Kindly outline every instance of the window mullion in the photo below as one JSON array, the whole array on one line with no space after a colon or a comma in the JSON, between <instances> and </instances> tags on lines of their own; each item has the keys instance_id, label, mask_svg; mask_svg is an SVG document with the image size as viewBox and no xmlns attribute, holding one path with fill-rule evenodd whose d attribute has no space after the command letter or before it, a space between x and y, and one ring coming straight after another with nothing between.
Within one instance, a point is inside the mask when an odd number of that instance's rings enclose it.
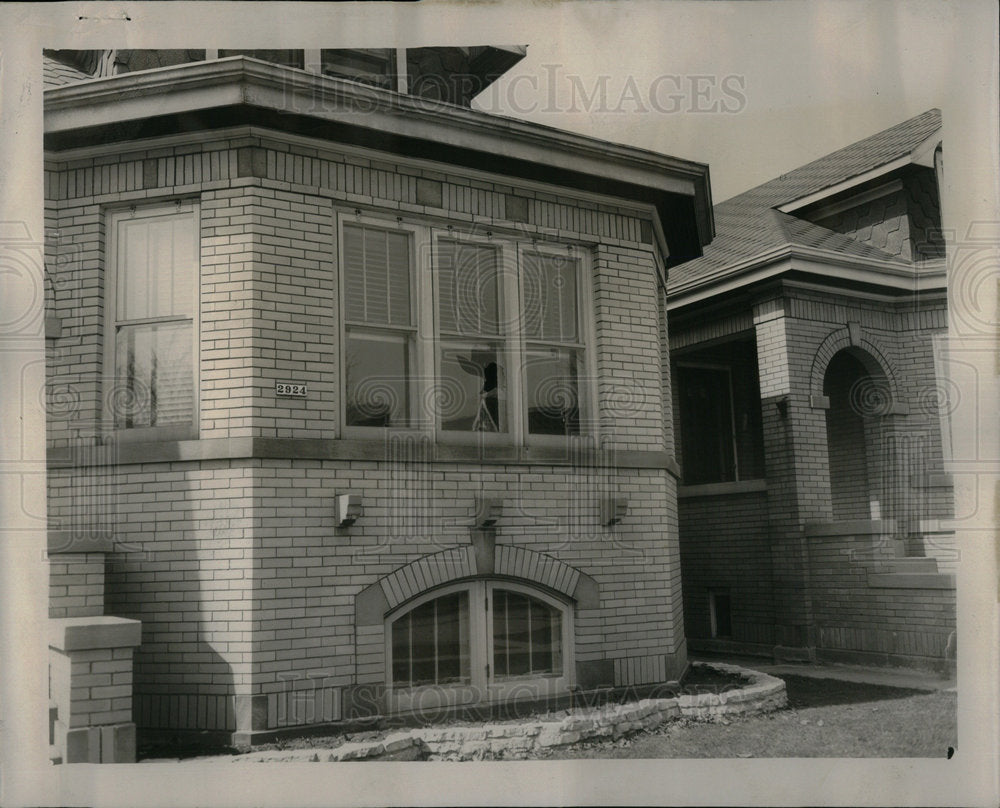
<instances>
[{"instance_id":1,"label":"window mullion","mask_svg":"<svg viewBox=\"0 0 1000 808\"><path fill-rule=\"evenodd\" d=\"M439 633L438 600L434 600L433 625L433 646L434 668L434 678L435 684L440 684L440 654Z\"/></svg>"}]
</instances>

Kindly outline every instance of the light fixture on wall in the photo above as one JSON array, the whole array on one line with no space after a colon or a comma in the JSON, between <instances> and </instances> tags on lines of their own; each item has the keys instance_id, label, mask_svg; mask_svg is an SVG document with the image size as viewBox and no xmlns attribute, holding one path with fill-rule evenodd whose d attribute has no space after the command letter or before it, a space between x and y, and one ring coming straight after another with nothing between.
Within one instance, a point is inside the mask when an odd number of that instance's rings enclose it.
<instances>
[{"instance_id":1,"label":"light fixture on wall","mask_svg":"<svg viewBox=\"0 0 1000 808\"><path fill-rule=\"evenodd\" d=\"M347 527L353 525L358 518L360 518L363 512L361 495L346 493L337 495L334 497L335 511L335 521L339 527Z\"/></svg>"},{"instance_id":2,"label":"light fixture on wall","mask_svg":"<svg viewBox=\"0 0 1000 808\"><path fill-rule=\"evenodd\" d=\"M600 509L601 523L606 526L609 526L621 523L627 514L628 506L628 499L624 497L607 497L602 499Z\"/></svg>"},{"instance_id":3,"label":"light fixture on wall","mask_svg":"<svg viewBox=\"0 0 1000 808\"><path fill-rule=\"evenodd\" d=\"M502 509L502 500L494 498L476 497L475 504L475 527L480 528L493 528L499 520Z\"/></svg>"}]
</instances>

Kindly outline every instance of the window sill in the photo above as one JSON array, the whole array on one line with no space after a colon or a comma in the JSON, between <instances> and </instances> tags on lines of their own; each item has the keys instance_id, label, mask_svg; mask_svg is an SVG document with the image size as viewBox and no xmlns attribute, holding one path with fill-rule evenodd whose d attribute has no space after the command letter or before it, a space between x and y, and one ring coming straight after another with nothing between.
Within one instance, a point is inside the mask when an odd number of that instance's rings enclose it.
<instances>
[{"instance_id":1,"label":"window sill","mask_svg":"<svg viewBox=\"0 0 1000 808\"><path fill-rule=\"evenodd\" d=\"M91 454L85 465L117 465L226 459L249 459L379 460L481 464L509 464L575 466L605 466L611 463L617 468L670 469L670 459L664 451L581 450L579 446L566 445L550 446L479 445L428 442L426 452L417 448L411 458L401 457L397 448L384 439L299 439L246 437L193 440L128 441L115 444L115 451L108 457ZM71 447L49 449L47 458L49 468L73 468L81 465L81 458Z\"/></svg>"},{"instance_id":2,"label":"window sill","mask_svg":"<svg viewBox=\"0 0 1000 808\"><path fill-rule=\"evenodd\" d=\"M868 588L922 589L956 589L955 575L948 573L868 573Z\"/></svg>"},{"instance_id":3,"label":"window sill","mask_svg":"<svg viewBox=\"0 0 1000 808\"><path fill-rule=\"evenodd\" d=\"M767 490L766 479L752 479L740 481L691 485L679 485L678 490L678 498L689 498L713 496L726 496L762 492Z\"/></svg>"}]
</instances>

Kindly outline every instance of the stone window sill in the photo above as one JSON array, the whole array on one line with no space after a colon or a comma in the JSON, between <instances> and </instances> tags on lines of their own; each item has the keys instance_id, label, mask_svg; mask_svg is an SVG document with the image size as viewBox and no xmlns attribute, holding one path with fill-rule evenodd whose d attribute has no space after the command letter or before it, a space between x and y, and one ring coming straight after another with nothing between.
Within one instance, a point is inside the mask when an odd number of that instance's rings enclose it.
<instances>
[{"instance_id":1,"label":"stone window sill","mask_svg":"<svg viewBox=\"0 0 1000 808\"><path fill-rule=\"evenodd\" d=\"M678 487L678 498L685 498L738 495L750 493L763 492L767 490L766 479L752 479L751 480L693 485L682 485Z\"/></svg>"}]
</instances>

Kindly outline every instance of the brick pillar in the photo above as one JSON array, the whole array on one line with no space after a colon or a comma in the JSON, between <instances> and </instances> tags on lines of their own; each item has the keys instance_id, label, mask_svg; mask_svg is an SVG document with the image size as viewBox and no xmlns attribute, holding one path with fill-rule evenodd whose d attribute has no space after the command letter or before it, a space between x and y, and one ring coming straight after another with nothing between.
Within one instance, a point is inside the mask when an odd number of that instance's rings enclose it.
<instances>
[{"instance_id":1,"label":"brick pillar","mask_svg":"<svg viewBox=\"0 0 1000 808\"><path fill-rule=\"evenodd\" d=\"M105 603L105 572L107 554L114 552L114 544L110 537L63 530L50 530L48 534L49 584L49 618L56 618L100 615L104 613Z\"/></svg>"},{"instance_id":2,"label":"brick pillar","mask_svg":"<svg viewBox=\"0 0 1000 808\"><path fill-rule=\"evenodd\" d=\"M62 762L121 763L134 762L136 755L136 729L132 719L132 655L141 638L141 622L134 620L110 616L78 616L50 620L50 689L57 712L53 741Z\"/></svg>"},{"instance_id":3,"label":"brick pillar","mask_svg":"<svg viewBox=\"0 0 1000 808\"><path fill-rule=\"evenodd\" d=\"M775 620L775 658L813 660L815 655L816 634L810 593L808 548L802 528L804 520L822 518L818 514L829 511L829 481L826 475L825 438L825 410L811 408L809 398L808 377L794 360L784 299L774 299L755 304L754 311L768 496L768 522L772 567L772 592ZM825 499L819 490L806 492L806 485L821 489L825 483Z\"/></svg>"}]
</instances>

